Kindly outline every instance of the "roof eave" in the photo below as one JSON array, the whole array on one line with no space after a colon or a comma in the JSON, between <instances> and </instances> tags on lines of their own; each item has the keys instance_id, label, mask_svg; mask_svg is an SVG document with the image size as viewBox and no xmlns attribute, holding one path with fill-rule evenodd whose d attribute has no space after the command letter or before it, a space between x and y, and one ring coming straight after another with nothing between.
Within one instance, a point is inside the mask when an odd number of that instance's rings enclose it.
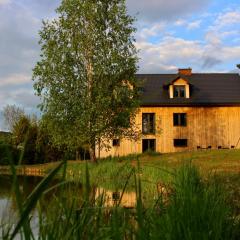
<instances>
[{"instance_id":1,"label":"roof eave","mask_svg":"<svg viewBox=\"0 0 240 240\"><path fill-rule=\"evenodd\" d=\"M149 104L145 103L147 104L140 104L140 107L175 107L173 106L182 107L195 107L208 106L215 107L213 106L221 107L221 106L223 107L228 106L226 107L235 106L240 106L240 103L153 103Z\"/></svg>"}]
</instances>

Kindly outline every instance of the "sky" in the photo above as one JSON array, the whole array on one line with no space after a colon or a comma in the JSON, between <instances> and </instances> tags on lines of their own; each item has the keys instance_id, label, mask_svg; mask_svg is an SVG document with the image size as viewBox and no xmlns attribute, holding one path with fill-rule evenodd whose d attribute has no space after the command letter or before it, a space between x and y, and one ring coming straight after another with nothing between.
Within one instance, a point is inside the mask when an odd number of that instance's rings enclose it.
<instances>
[{"instance_id":1,"label":"sky","mask_svg":"<svg viewBox=\"0 0 240 240\"><path fill-rule=\"evenodd\" d=\"M127 0L127 8L129 14L136 17L135 25L137 29L136 36L136 46L139 50L139 73L175 73L178 68L186 68L191 67L194 72L238 72L235 64L240 63L240 9L239 0L136 0ZM39 39L38 32L41 28L43 19L51 19L56 16L55 11L61 0L0 0L0 130L5 130L2 114L2 109L8 104L15 104L25 109L26 113L39 113L37 106L40 100L34 95L32 77L32 70L38 59L40 54L40 48L38 44Z\"/></svg>"}]
</instances>

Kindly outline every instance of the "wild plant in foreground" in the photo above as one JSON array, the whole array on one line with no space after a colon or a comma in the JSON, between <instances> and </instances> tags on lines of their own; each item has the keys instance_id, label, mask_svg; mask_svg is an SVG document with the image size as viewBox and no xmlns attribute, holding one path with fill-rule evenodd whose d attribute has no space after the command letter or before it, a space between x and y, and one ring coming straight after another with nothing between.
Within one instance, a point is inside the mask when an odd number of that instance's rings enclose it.
<instances>
[{"instance_id":1,"label":"wild plant in foreground","mask_svg":"<svg viewBox=\"0 0 240 240\"><path fill-rule=\"evenodd\" d=\"M80 193L79 187L70 187L64 178L60 179L58 184L50 188L49 183L54 178L61 168L65 169L62 173L66 173L66 163L62 163L44 178L28 198L22 203L17 180L13 182L16 194L20 194L17 198L19 211L19 219L16 225L8 228L3 233L3 239L13 239L18 236L22 239L77 239L167 239L202 239L237 239L235 233L236 227L231 220L230 216L230 211L225 202L225 196L221 188L216 181L208 182L203 181L197 169L189 163L182 166L175 174L171 188L170 195L164 197L164 192L160 193L157 200L153 200L153 204L146 206L143 196L140 162L137 166L129 171L120 198L113 206L106 206L105 201L106 194L104 192L96 197L95 191L96 187L91 184L88 165L86 164L84 185ZM125 208L121 206L122 196L127 188L128 184L133 177L136 196L136 206L133 208ZM38 216L38 226L35 230L31 224L32 216L31 211L37 206ZM51 200L47 200L44 196L54 189ZM15 174L13 166L13 174Z\"/></svg>"},{"instance_id":2,"label":"wild plant in foreground","mask_svg":"<svg viewBox=\"0 0 240 240\"><path fill-rule=\"evenodd\" d=\"M223 190L220 185L216 182L207 183L202 181L197 168L190 164L185 164L177 171L173 189L175 190L170 197L169 202L164 212L157 215L154 211L152 217L153 226L152 239L200 239L233 239L232 231L232 227L230 219L230 212L228 207L225 202L225 195Z\"/></svg>"}]
</instances>

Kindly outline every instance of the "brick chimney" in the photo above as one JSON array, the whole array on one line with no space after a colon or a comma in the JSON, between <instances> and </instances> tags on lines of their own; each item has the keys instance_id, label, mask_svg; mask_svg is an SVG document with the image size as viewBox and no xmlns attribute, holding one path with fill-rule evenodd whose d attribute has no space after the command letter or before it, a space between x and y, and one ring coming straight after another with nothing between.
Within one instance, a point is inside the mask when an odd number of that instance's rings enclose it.
<instances>
[{"instance_id":1,"label":"brick chimney","mask_svg":"<svg viewBox=\"0 0 240 240\"><path fill-rule=\"evenodd\" d=\"M189 76L192 75L192 69L190 68L184 68L182 69L178 69L178 74L183 75Z\"/></svg>"}]
</instances>

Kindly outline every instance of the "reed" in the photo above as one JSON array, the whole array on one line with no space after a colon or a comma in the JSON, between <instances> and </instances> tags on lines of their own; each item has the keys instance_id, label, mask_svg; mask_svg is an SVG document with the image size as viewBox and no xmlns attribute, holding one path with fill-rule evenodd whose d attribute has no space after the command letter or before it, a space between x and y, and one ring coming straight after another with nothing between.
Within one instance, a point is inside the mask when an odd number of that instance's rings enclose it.
<instances>
[{"instance_id":1,"label":"reed","mask_svg":"<svg viewBox=\"0 0 240 240\"><path fill-rule=\"evenodd\" d=\"M110 171L110 175L116 182L114 186L117 191L121 187L122 192L120 197L113 206L106 206L106 191L97 196L94 181L90 175L91 165L85 164L83 169L85 178L80 193L78 183L72 187L66 177L67 162L62 162L49 173L25 200L19 190L15 167L11 163L11 168L13 176L13 188L15 192L19 216L15 225L8 225L0 226L2 238L6 240L18 238L23 240L28 239L50 240L61 239L137 239L141 240L150 239L228 239L239 239L239 224L232 217L232 212L226 202L226 196L218 180L211 176L211 181L203 180L198 169L189 162L173 172L167 173L166 169L160 169L165 175L170 175L168 184L165 185L165 190L157 192L155 198L147 199L146 190L144 186L148 173L143 170L138 160L137 165L133 166L129 163L123 163L121 171L113 169L110 162L101 169L96 170L100 177L104 178L104 171ZM136 205L132 208L126 208L121 205L122 198L129 185L136 195ZM158 188L157 183L161 176L155 172L152 178L156 179L155 186L156 192ZM58 183L50 187L50 183L57 175L59 179ZM34 216L37 220L37 226L33 226ZM118 185L120 178L123 185Z\"/></svg>"}]
</instances>

